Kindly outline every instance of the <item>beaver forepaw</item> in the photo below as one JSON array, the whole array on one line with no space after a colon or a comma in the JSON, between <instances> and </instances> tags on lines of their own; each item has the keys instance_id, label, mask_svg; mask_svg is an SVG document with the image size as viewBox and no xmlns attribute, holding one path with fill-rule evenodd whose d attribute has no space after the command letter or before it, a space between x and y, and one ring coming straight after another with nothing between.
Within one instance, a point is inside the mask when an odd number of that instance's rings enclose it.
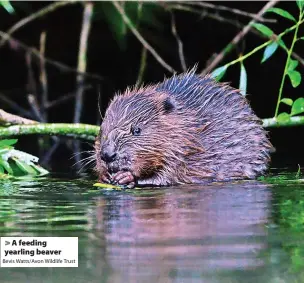
<instances>
[{"instance_id":1,"label":"beaver forepaw","mask_svg":"<svg viewBox=\"0 0 304 283\"><path fill-rule=\"evenodd\" d=\"M129 188L134 188L135 184L135 179L131 172L129 171L118 171L113 177L113 182L118 184L121 185L125 185Z\"/></svg>"}]
</instances>

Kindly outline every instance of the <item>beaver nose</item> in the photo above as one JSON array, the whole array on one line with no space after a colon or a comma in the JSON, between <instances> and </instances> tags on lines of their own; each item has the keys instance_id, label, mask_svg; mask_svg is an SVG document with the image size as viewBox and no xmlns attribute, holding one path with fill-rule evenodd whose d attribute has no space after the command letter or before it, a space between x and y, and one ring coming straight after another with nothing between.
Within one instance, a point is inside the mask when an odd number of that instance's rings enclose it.
<instances>
[{"instance_id":1,"label":"beaver nose","mask_svg":"<svg viewBox=\"0 0 304 283\"><path fill-rule=\"evenodd\" d=\"M107 146L102 149L101 156L102 160L103 160L108 163L109 163L115 160L115 159L117 155L117 153L115 151L114 147L110 146Z\"/></svg>"}]
</instances>

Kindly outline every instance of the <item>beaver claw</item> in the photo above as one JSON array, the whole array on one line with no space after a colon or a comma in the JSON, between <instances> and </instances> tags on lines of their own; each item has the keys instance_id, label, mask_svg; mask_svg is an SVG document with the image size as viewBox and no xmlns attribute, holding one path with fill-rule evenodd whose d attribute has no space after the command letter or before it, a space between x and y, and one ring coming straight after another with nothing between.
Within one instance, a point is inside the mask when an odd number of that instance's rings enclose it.
<instances>
[{"instance_id":1,"label":"beaver claw","mask_svg":"<svg viewBox=\"0 0 304 283\"><path fill-rule=\"evenodd\" d=\"M112 182L116 184L122 185L126 185L129 188L134 188L135 184L135 179L131 172L127 171L118 171L112 178Z\"/></svg>"}]
</instances>

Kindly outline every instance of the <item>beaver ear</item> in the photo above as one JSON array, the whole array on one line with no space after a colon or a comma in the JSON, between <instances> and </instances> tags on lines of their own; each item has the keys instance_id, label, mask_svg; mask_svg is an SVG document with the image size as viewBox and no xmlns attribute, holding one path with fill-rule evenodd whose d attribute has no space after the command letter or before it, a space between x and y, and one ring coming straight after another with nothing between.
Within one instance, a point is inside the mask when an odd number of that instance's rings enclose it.
<instances>
[{"instance_id":1,"label":"beaver ear","mask_svg":"<svg viewBox=\"0 0 304 283\"><path fill-rule=\"evenodd\" d=\"M163 106L165 113L169 113L173 111L175 107L173 99L169 98L171 97L166 97L163 102Z\"/></svg>"}]
</instances>

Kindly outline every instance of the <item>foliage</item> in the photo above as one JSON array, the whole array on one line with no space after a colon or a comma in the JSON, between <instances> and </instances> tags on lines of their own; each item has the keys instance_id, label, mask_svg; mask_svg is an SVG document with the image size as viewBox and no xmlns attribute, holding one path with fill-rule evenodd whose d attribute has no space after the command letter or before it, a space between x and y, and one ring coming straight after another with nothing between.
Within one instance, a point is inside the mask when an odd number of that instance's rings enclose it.
<instances>
[{"instance_id":1,"label":"foliage","mask_svg":"<svg viewBox=\"0 0 304 283\"><path fill-rule=\"evenodd\" d=\"M0 2L0 6L2 6L8 13L13 14L15 12L14 9L9 0L1 0Z\"/></svg>"},{"instance_id":2,"label":"foliage","mask_svg":"<svg viewBox=\"0 0 304 283\"><path fill-rule=\"evenodd\" d=\"M303 1L296 1L299 8L299 15L298 20L288 12L279 8L270 8L267 12L276 14L295 23L295 24L277 36L274 33L270 28L263 24L254 22L253 27L262 34L271 39L269 40L248 53L233 61L215 69L212 73L212 76L219 80L223 77L227 69L231 66L239 62L241 63L240 82L240 91L245 95L247 84L247 73L244 64L244 60L264 48L264 51L261 63L264 63L274 55L279 46L287 53L287 57L283 75L281 81L275 113L274 117L276 118L278 122L288 122L292 116L296 116L304 113L304 98L300 97L294 101L290 98L282 98L283 91L286 80L286 77L289 77L291 85L295 88L299 87L302 81L302 77L300 72L297 69L299 62L296 60L291 58L292 53L297 42L304 39L304 37L298 37L299 26L302 25L304 21L304 8ZM294 30L293 40L289 48L287 47L282 38L286 34ZM279 105L282 103L291 107L291 111L289 113L285 112L279 113Z\"/></svg>"},{"instance_id":3,"label":"foliage","mask_svg":"<svg viewBox=\"0 0 304 283\"><path fill-rule=\"evenodd\" d=\"M49 172L37 164L38 158L34 156L24 152L17 150L15 150L13 146L17 141L16 139L5 139L0 141L0 178L12 176L35 175L43 175Z\"/></svg>"},{"instance_id":4,"label":"foliage","mask_svg":"<svg viewBox=\"0 0 304 283\"><path fill-rule=\"evenodd\" d=\"M127 44L127 37L129 30L125 22L114 6L112 2L108 2L96 2L95 5L94 19L99 19L100 17L106 21L114 36L120 48L125 49ZM131 21L133 26L138 29L141 24L147 25L154 28L161 29L161 25L162 26L157 17L157 15L160 11L159 6L152 3L145 3L134 1L120 3L123 5L124 11L127 16Z\"/></svg>"}]
</instances>

